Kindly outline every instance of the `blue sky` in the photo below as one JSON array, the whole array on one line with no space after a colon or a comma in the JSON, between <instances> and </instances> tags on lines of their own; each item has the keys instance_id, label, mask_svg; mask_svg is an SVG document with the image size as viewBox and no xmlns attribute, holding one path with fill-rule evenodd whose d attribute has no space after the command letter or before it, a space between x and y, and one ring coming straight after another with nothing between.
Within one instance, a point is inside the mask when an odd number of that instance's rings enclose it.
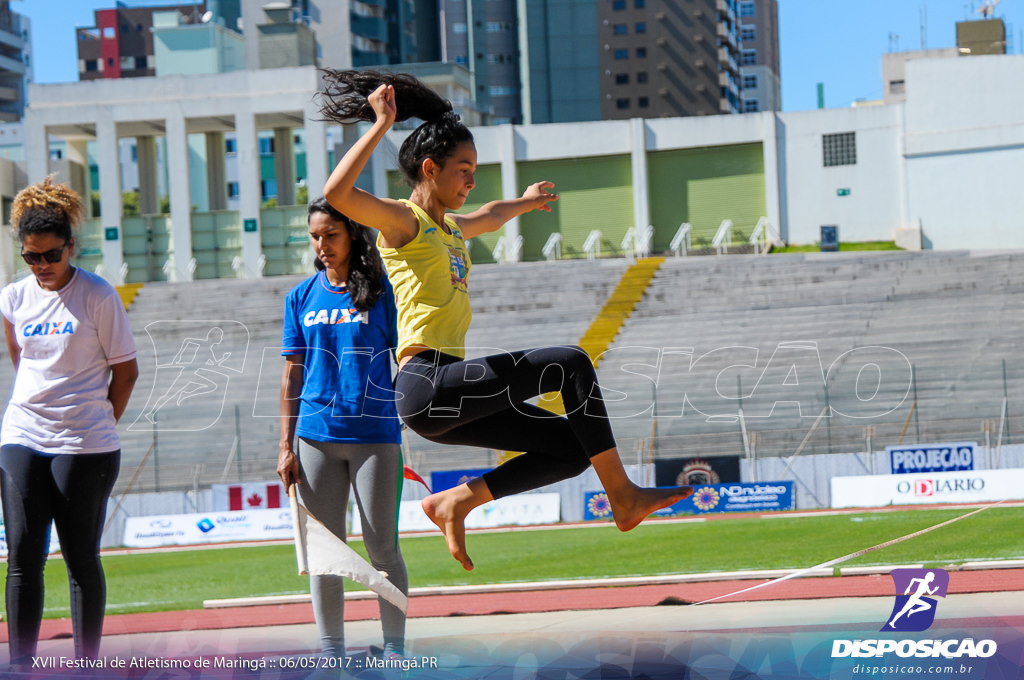
<instances>
[{"instance_id":1,"label":"blue sky","mask_svg":"<svg viewBox=\"0 0 1024 680\"><path fill-rule=\"evenodd\" d=\"M810 109L817 107L817 83L824 82L826 107L844 107L859 99L878 99L882 98L881 55L893 48L901 51L921 49L922 44L922 21L924 17L926 47L935 49L955 46L955 23L968 17L977 18L981 0L779 0L783 110L789 111ZM77 80L76 27L94 25L94 10L115 7L115 0L12 0L11 9L32 19L35 83L67 82ZM1024 0L1001 0L995 13L1006 21L1011 54L1024 54ZM168 0L131 0L132 6L174 4Z\"/></svg>"}]
</instances>

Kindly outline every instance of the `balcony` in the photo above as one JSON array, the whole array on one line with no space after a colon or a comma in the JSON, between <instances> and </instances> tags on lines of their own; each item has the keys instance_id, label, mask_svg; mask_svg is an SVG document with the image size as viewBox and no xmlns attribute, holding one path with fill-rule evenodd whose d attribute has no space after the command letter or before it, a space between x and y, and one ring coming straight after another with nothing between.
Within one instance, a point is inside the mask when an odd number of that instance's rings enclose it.
<instances>
[{"instance_id":1,"label":"balcony","mask_svg":"<svg viewBox=\"0 0 1024 680\"><path fill-rule=\"evenodd\" d=\"M382 17L372 17L351 13L351 30L354 35L378 42L387 42L387 25L386 20Z\"/></svg>"}]
</instances>

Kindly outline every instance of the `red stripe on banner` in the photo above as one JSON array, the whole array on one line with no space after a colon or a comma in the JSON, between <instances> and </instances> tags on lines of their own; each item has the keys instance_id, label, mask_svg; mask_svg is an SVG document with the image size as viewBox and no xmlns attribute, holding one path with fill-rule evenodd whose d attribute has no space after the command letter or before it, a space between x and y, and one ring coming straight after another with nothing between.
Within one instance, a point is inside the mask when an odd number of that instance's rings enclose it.
<instances>
[{"instance_id":1,"label":"red stripe on banner","mask_svg":"<svg viewBox=\"0 0 1024 680\"><path fill-rule=\"evenodd\" d=\"M266 506L268 509L279 508L281 507L280 492L280 488L277 483L267 485L266 494L267 492L267 501Z\"/></svg>"},{"instance_id":2,"label":"red stripe on banner","mask_svg":"<svg viewBox=\"0 0 1024 680\"><path fill-rule=\"evenodd\" d=\"M242 502L242 488L239 486L232 486L228 488L229 498L229 510L234 511L243 509Z\"/></svg>"}]
</instances>

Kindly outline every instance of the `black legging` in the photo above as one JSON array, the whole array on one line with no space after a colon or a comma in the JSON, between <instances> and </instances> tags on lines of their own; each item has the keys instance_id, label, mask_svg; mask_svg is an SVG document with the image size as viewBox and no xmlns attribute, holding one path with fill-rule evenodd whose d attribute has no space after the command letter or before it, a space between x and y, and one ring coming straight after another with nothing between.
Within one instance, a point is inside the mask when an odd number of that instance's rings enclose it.
<instances>
[{"instance_id":1,"label":"black legging","mask_svg":"<svg viewBox=\"0 0 1024 680\"><path fill-rule=\"evenodd\" d=\"M119 470L120 451L94 454L45 454L20 445L0 446L0 489L8 549L6 595L11 663L27 663L35 655L44 605L43 572L48 550L50 523L54 521L67 568L70 587L70 603L76 654L79 658L96 658L99 650L106 599L105 579L99 556L100 540L107 502Z\"/></svg>"},{"instance_id":2,"label":"black legging","mask_svg":"<svg viewBox=\"0 0 1024 680\"><path fill-rule=\"evenodd\" d=\"M519 351L465 360L435 351L426 351L412 357L398 374L395 387L398 412L408 427L428 440L443 443L525 452L482 476L492 496L497 499L577 476L589 466L589 458L616 446L592 361L580 347L562 346ZM563 417L525 402L530 398L556 391L561 393L567 416Z\"/></svg>"}]
</instances>

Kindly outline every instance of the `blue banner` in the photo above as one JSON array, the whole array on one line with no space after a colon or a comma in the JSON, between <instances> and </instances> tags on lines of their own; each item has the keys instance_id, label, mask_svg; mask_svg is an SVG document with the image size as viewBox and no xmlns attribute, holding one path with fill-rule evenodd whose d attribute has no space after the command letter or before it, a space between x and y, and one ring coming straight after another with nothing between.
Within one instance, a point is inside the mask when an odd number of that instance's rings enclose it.
<instances>
[{"instance_id":1,"label":"blue banner","mask_svg":"<svg viewBox=\"0 0 1024 680\"><path fill-rule=\"evenodd\" d=\"M718 484L697 486L691 496L671 506L655 512L654 516L692 515L725 512L754 512L792 510L794 506L794 481L781 481L779 482ZM584 499L584 520L611 519L612 515L606 494L602 492L585 492Z\"/></svg>"},{"instance_id":2,"label":"blue banner","mask_svg":"<svg viewBox=\"0 0 1024 680\"><path fill-rule=\"evenodd\" d=\"M974 463L977 442L958 442L956 443L930 444L910 446L889 446L885 448L889 455L892 474L902 474L975 470Z\"/></svg>"},{"instance_id":3,"label":"blue banner","mask_svg":"<svg viewBox=\"0 0 1024 680\"><path fill-rule=\"evenodd\" d=\"M454 487L478 477L491 469L485 468L483 469L471 469L459 470L437 471L431 473L431 490L435 493Z\"/></svg>"}]
</instances>

